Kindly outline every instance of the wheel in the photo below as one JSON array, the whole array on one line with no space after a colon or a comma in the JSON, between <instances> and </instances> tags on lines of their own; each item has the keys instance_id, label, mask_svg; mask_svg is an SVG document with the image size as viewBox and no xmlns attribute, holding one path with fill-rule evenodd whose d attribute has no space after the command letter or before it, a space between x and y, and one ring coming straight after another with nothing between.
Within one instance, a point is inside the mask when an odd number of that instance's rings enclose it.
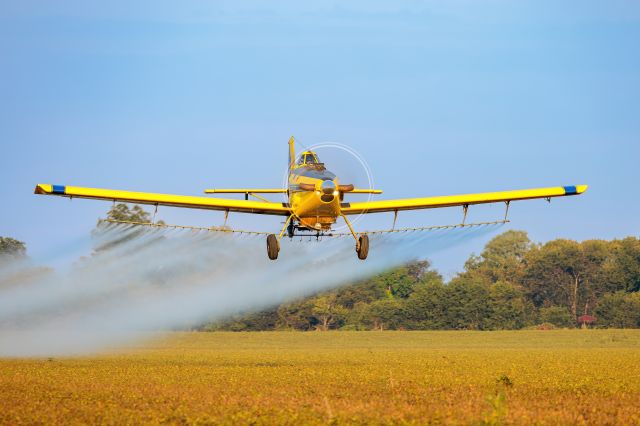
<instances>
[{"instance_id":1,"label":"wheel","mask_svg":"<svg viewBox=\"0 0 640 426\"><path fill-rule=\"evenodd\" d=\"M358 241L359 243L357 249L356 249L358 257L360 260L364 260L367 258L369 249L369 239L367 234L364 234L359 237Z\"/></svg>"},{"instance_id":2,"label":"wheel","mask_svg":"<svg viewBox=\"0 0 640 426\"><path fill-rule=\"evenodd\" d=\"M274 234L270 234L267 238L267 252L269 259L274 260L278 258L279 247L277 239L275 235Z\"/></svg>"}]
</instances>

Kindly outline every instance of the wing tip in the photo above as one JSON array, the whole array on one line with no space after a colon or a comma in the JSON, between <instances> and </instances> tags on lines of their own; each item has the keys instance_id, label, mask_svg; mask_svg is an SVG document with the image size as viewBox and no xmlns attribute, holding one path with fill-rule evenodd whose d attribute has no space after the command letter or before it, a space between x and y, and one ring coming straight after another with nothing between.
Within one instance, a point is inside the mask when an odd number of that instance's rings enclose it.
<instances>
[{"instance_id":1,"label":"wing tip","mask_svg":"<svg viewBox=\"0 0 640 426\"><path fill-rule=\"evenodd\" d=\"M34 194L49 195L65 195L66 191L66 186L62 185L48 184L37 184L34 190Z\"/></svg>"},{"instance_id":2,"label":"wing tip","mask_svg":"<svg viewBox=\"0 0 640 426\"><path fill-rule=\"evenodd\" d=\"M37 184L34 190L34 194L50 194L52 191L52 185L50 184Z\"/></svg>"},{"instance_id":3,"label":"wing tip","mask_svg":"<svg viewBox=\"0 0 640 426\"><path fill-rule=\"evenodd\" d=\"M583 193L588 189L588 185L571 185L569 186L564 186L565 195L578 195Z\"/></svg>"},{"instance_id":4,"label":"wing tip","mask_svg":"<svg viewBox=\"0 0 640 426\"><path fill-rule=\"evenodd\" d=\"M581 194L588 190L588 185L577 185L576 187L578 195L579 194Z\"/></svg>"}]
</instances>

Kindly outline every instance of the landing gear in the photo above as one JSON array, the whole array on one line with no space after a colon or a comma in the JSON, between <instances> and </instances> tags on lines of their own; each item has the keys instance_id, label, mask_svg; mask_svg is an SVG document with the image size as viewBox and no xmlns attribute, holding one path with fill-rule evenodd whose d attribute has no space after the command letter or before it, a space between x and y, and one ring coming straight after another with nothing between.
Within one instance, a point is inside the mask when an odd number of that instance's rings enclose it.
<instances>
[{"instance_id":1,"label":"landing gear","mask_svg":"<svg viewBox=\"0 0 640 426\"><path fill-rule=\"evenodd\" d=\"M287 228L287 235L289 238L293 238L294 237L295 229L295 225L293 220L290 220L288 225Z\"/></svg>"},{"instance_id":2,"label":"landing gear","mask_svg":"<svg viewBox=\"0 0 640 426\"><path fill-rule=\"evenodd\" d=\"M269 234L267 238L267 253L270 260L275 260L278 258L279 248L279 244L277 238L274 234Z\"/></svg>"},{"instance_id":3,"label":"landing gear","mask_svg":"<svg viewBox=\"0 0 640 426\"><path fill-rule=\"evenodd\" d=\"M359 236L358 241L356 245L356 250L358 257L360 260L364 260L367 258L369 249L369 238L367 234L364 234Z\"/></svg>"},{"instance_id":4,"label":"landing gear","mask_svg":"<svg viewBox=\"0 0 640 426\"><path fill-rule=\"evenodd\" d=\"M369 239L367 234L363 234L359 236L357 236L352 226L345 215L342 216L346 223L351 233L356 241L356 245L355 249L359 259L364 260L367 258L369 249Z\"/></svg>"},{"instance_id":5,"label":"landing gear","mask_svg":"<svg viewBox=\"0 0 640 426\"><path fill-rule=\"evenodd\" d=\"M267 237L267 253L270 260L275 260L278 258L279 248L280 250L279 242L285 234L285 231L288 231L289 235L293 235L293 229L294 231L293 222L293 215L290 215L285 222L282 230L277 238L274 234L269 234Z\"/></svg>"},{"instance_id":6,"label":"landing gear","mask_svg":"<svg viewBox=\"0 0 640 426\"><path fill-rule=\"evenodd\" d=\"M270 260L277 260L280 248L279 242L285 234L291 238L295 235L295 231L296 227L293 220L293 215L291 215L285 222L281 232L278 237L274 234L269 234L267 237L267 253ZM363 260L367 259L369 250L369 236L366 234L357 235L350 223L345 215L342 216L348 227L356 242L355 247L356 252L359 259ZM317 231L316 238L320 238L320 230Z\"/></svg>"}]
</instances>

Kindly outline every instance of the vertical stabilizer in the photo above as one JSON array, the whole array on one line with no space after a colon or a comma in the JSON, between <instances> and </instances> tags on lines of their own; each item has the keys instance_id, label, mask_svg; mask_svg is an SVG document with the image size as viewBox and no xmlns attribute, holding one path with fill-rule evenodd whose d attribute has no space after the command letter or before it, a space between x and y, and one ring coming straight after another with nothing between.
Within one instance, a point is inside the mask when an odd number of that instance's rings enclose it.
<instances>
[{"instance_id":1,"label":"vertical stabilizer","mask_svg":"<svg viewBox=\"0 0 640 426\"><path fill-rule=\"evenodd\" d=\"M291 136L289 140L289 168L291 169L293 168L296 157L295 156L295 141L293 136Z\"/></svg>"}]
</instances>

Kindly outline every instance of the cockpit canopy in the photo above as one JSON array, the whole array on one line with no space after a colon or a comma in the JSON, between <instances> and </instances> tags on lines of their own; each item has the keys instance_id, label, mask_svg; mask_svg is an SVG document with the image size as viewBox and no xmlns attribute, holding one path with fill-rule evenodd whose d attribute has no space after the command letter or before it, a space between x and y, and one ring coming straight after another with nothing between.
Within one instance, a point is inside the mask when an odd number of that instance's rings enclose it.
<instances>
[{"instance_id":1,"label":"cockpit canopy","mask_svg":"<svg viewBox=\"0 0 640 426\"><path fill-rule=\"evenodd\" d=\"M309 165L315 165L320 164L320 162L317 156L314 152L308 151L306 151L301 154L298 160L297 166Z\"/></svg>"}]
</instances>

